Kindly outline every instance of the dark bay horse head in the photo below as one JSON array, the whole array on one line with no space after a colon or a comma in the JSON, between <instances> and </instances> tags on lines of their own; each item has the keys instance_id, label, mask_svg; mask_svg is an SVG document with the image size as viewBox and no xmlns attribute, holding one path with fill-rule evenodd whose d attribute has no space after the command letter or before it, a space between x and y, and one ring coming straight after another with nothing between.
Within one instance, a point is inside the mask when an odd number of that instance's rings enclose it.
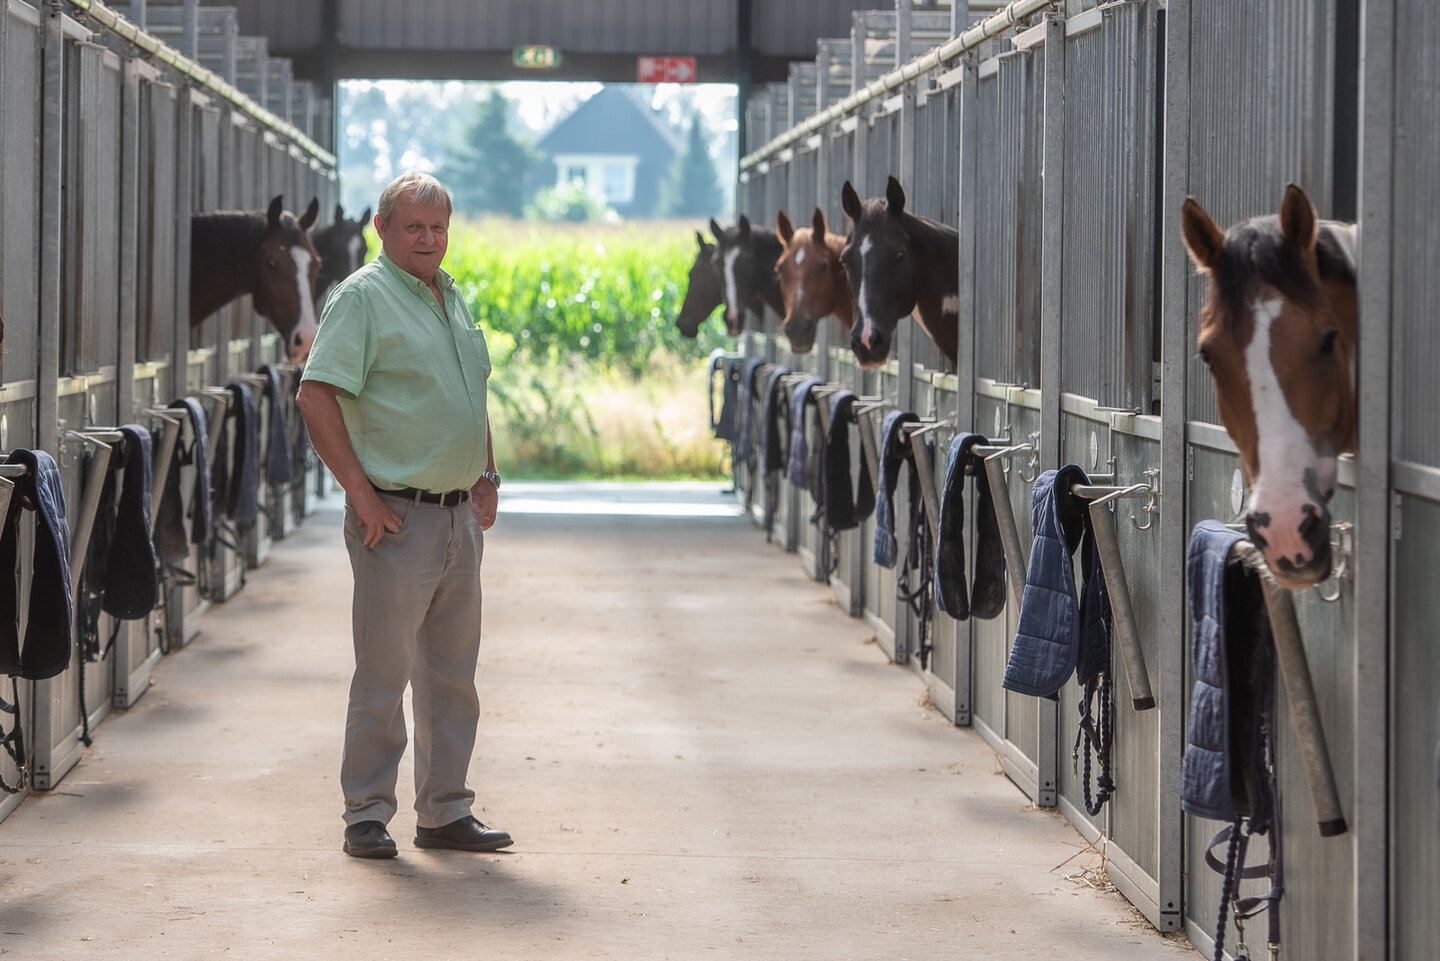
<instances>
[{"instance_id":1,"label":"dark bay horse head","mask_svg":"<svg viewBox=\"0 0 1440 961\"><path fill-rule=\"evenodd\" d=\"M314 198L299 219L283 208L283 197L275 196L266 211L222 211L191 216L190 322L193 327L224 305L245 294L252 295L255 312L268 319L284 339L290 361L300 363L307 357L316 332L314 287L320 259L307 233L318 217L319 201Z\"/></svg>"},{"instance_id":2,"label":"dark bay horse head","mask_svg":"<svg viewBox=\"0 0 1440 961\"><path fill-rule=\"evenodd\" d=\"M1251 540L1261 549L1277 581L1287 587L1304 587L1326 579L1331 566L1329 501L1335 489L1338 455L1354 447L1356 426L1354 367L1357 316L1356 225L1318 220L1313 205L1300 187L1288 185L1278 216L1255 217L1222 231L1194 199L1186 199L1182 213L1182 235L1192 260L1209 281L1200 316L1198 352L1210 370L1221 419L1239 451L1242 471L1250 491L1245 518Z\"/></svg>"},{"instance_id":3,"label":"dark bay horse head","mask_svg":"<svg viewBox=\"0 0 1440 961\"><path fill-rule=\"evenodd\" d=\"M716 253L717 245L709 243L697 230L695 235L698 246L696 257L689 270L687 286L681 308L675 322L682 335L688 338L696 338L701 323L705 321L715 309L723 304L722 280Z\"/></svg>"},{"instance_id":4,"label":"dark bay horse head","mask_svg":"<svg viewBox=\"0 0 1440 961\"><path fill-rule=\"evenodd\" d=\"M320 305L331 287L348 276L363 265L367 247L363 231L370 221L371 213L369 206L354 222L345 218L342 206L337 203L334 214L334 223L314 232L310 238L321 259L315 285L315 302Z\"/></svg>"},{"instance_id":5,"label":"dark bay horse head","mask_svg":"<svg viewBox=\"0 0 1440 961\"><path fill-rule=\"evenodd\" d=\"M819 320L832 314L848 333L852 325L852 307L849 286L840 257L845 241L844 236L828 233L823 210L815 207L810 227L795 229L783 210L777 212L777 232L784 246L775 268L785 308L783 330L794 353L805 353L813 348Z\"/></svg>"},{"instance_id":6,"label":"dark bay horse head","mask_svg":"<svg viewBox=\"0 0 1440 961\"><path fill-rule=\"evenodd\" d=\"M953 228L904 212L905 193L893 175L888 181L886 197L861 200L848 180L842 188L842 205L853 226L841 254L854 304L855 318L850 344L863 368L882 367L888 357L895 328L903 317L913 312L920 325L950 361L955 363L958 343L958 234Z\"/></svg>"},{"instance_id":7,"label":"dark bay horse head","mask_svg":"<svg viewBox=\"0 0 1440 961\"><path fill-rule=\"evenodd\" d=\"M742 332L744 310L768 306L778 314L783 314L784 307L773 268L783 249L778 236L767 230L754 228L743 214L735 227L722 229L712 218L710 227L717 243L717 260L721 273L727 331L733 336Z\"/></svg>"}]
</instances>

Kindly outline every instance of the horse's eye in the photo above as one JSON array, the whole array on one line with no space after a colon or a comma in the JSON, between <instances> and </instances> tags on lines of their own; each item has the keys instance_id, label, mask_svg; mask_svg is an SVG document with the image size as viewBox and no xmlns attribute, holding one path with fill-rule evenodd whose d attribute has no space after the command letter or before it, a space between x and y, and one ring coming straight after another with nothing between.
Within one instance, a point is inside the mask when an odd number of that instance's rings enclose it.
<instances>
[{"instance_id":1,"label":"horse's eye","mask_svg":"<svg viewBox=\"0 0 1440 961\"><path fill-rule=\"evenodd\" d=\"M905 260L905 249L898 249L895 254L895 261L898 262Z\"/></svg>"},{"instance_id":2,"label":"horse's eye","mask_svg":"<svg viewBox=\"0 0 1440 961\"><path fill-rule=\"evenodd\" d=\"M1202 346L1198 350L1198 354L1201 360L1208 368L1211 367L1211 359L1208 348Z\"/></svg>"},{"instance_id":3,"label":"horse's eye","mask_svg":"<svg viewBox=\"0 0 1440 961\"><path fill-rule=\"evenodd\" d=\"M1338 331L1331 328L1323 336L1318 355L1322 358L1328 358L1333 354Z\"/></svg>"},{"instance_id":4,"label":"horse's eye","mask_svg":"<svg viewBox=\"0 0 1440 961\"><path fill-rule=\"evenodd\" d=\"M276 269L278 265L276 260L273 258L267 258L267 266L272 269Z\"/></svg>"}]
</instances>

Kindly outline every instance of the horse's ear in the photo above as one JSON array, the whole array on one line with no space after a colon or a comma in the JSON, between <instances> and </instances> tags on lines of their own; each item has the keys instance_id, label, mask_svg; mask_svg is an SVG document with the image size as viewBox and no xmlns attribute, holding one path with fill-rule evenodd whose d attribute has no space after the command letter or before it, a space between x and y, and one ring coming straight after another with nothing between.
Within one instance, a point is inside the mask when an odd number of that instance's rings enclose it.
<instances>
[{"instance_id":1,"label":"horse's ear","mask_svg":"<svg viewBox=\"0 0 1440 961\"><path fill-rule=\"evenodd\" d=\"M742 242L747 239L751 230L751 224L747 216L742 214L739 218L737 224L737 229L739 238Z\"/></svg>"},{"instance_id":2,"label":"horse's ear","mask_svg":"<svg viewBox=\"0 0 1440 961\"><path fill-rule=\"evenodd\" d=\"M371 218L371 208L367 206L361 216L356 221L359 226L363 227L368 224Z\"/></svg>"},{"instance_id":3,"label":"horse's ear","mask_svg":"<svg viewBox=\"0 0 1440 961\"><path fill-rule=\"evenodd\" d=\"M299 224L302 229L307 231L317 222L319 211L319 199L313 196L311 201L299 219Z\"/></svg>"},{"instance_id":4,"label":"horse's ear","mask_svg":"<svg viewBox=\"0 0 1440 961\"><path fill-rule=\"evenodd\" d=\"M905 205L905 194L899 182L893 175L888 178L886 195L889 212L896 216L902 215Z\"/></svg>"},{"instance_id":5,"label":"horse's ear","mask_svg":"<svg viewBox=\"0 0 1440 961\"><path fill-rule=\"evenodd\" d=\"M823 244L827 233L827 225L823 210L819 206L815 206L812 218L812 232L815 242Z\"/></svg>"},{"instance_id":6,"label":"horse's ear","mask_svg":"<svg viewBox=\"0 0 1440 961\"><path fill-rule=\"evenodd\" d=\"M277 227L284 210L283 201L283 195L277 195L271 201L267 210L267 225L271 228Z\"/></svg>"},{"instance_id":7,"label":"horse's ear","mask_svg":"<svg viewBox=\"0 0 1440 961\"><path fill-rule=\"evenodd\" d=\"M1212 270L1219 261L1223 247L1224 233L1193 198L1187 197L1182 208L1181 226L1184 243L1195 266L1202 271Z\"/></svg>"},{"instance_id":8,"label":"horse's ear","mask_svg":"<svg viewBox=\"0 0 1440 961\"><path fill-rule=\"evenodd\" d=\"M695 236L698 246L702 251L706 246L706 242L702 234L698 230L695 232Z\"/></svg>"},{"instance_id":9,"label":"horse's ear","mask_svg":"<svg viewBox=\"0 0 1440 961\"><path fill-rule=\"evenodd\" d=\"M1316 243L1317 226L1315 210L1304 190L1292 183L1287 186L1279 217L1282 233L1289 245L1298 252L1307 252L1313 249Z\"/></svg>"},{"instance_id":10,"label":"horse's ear","mask_svg":"<svg viewBox=\"0 0 1440 961\"><path fill-rule=\"evenodd\" d=\"M721 239L724 231L713 217L709 221L709 228L713 236L718 243Z\"/></svg>"},{"instance_id":11,"label":"horse's ear","mask_svg":"<svg viewBox=\"0 0 1440 961\"><path fill-rule=\"evenodd\" d=\"M846 180L842 188L842 208L845 214L855 221L859 220L863 211L863 206L857 194L850 181Z\"/></svg>"},{"instance_id":12,"label":"horse's ear","mask_svg":"<svg viewBox=\"0 0 1440 961\"><path fill-rule=\"evenodd\" d=\"M343 208L341 204L337 202L334 212L334 222L338 224L344 220Z\"/></svg>"},{"instance_id":13,"label":"horse's ear","mask_svg":"<svg viewBox=\"0 0 1440 961\"><path fill-rule=\"evenodd\" d=\"M777 233L784 244L788 246L794 235L794 228L790 220L783 210L777 210L776 219Z\"/></svg>"}]
</instances>

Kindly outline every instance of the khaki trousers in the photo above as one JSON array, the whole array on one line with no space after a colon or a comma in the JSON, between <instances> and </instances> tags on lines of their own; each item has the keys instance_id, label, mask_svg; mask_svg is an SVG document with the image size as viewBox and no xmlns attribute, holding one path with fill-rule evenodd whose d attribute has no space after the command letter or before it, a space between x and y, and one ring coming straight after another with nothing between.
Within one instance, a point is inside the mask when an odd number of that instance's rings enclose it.
<instances>
[{"instance_id":1,"label":"khaki trousers","mask_svg":"<svg viewBox=\"0 0 1440 961\"><path fill-rule=\"evenodd\" d=\"M411 686L415 729L414 772L417 825L437 828L469 815L475 795L465 784L480 715L475 679L481 629L481 567L484 535L467 501L447 508L388 496L385 503L402 519L402 531L386 534L375 548L365 548L361 526L347 501L343 531L354 574L352 621L356 666L350 690L341 772L346 824L373 819L388 823L397 811L396 790L399 763L408 741L402 702L407 683Z\"/></svg>"}]
</instances>

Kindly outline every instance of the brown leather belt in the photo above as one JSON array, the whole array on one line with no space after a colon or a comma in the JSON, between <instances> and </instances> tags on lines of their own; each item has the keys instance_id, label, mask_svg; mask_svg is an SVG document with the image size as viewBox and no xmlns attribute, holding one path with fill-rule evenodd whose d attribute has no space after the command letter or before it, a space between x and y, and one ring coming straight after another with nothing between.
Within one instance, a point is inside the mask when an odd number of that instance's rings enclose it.
<instances>
[{"instance_id":1,"label":"brown leather belt","mask_svg":"<svg viewBox=\"0 0 1440 961\"><path fill-rule=\"evenodd\" d=\"M470 495L469 489L460 489L443 492L430 492L411 487L396 489L383 489L372 483L372 487L378 492L383 494L405 498L417 503L437 504L442 507L452 506L467 501Z\"/></svg>"}]
</instances>

